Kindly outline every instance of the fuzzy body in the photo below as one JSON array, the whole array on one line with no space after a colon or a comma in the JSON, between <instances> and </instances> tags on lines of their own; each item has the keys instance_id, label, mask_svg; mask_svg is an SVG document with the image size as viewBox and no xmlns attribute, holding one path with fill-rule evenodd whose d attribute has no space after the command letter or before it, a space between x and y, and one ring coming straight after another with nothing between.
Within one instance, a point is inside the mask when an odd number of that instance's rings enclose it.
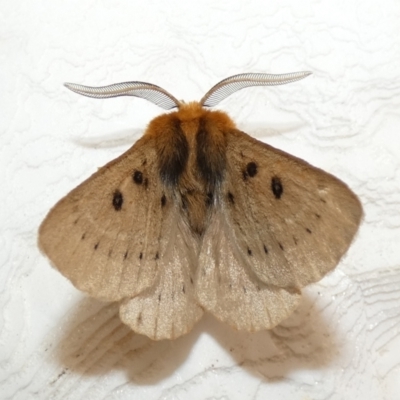
<instances>
[{"instance_id":1,"label":"fuzzy body","mask_svg":"<svg viewBox=\"0 0 400 400\"><path fill-rule=\"evenodd\" d=\"M210 207L215 201L215 192L221 188L221 184L225 176L226 168L226 148L227 144L226 135L230 130L235 128L233 121L223 112L207 110L196 102L181 105L179 111L159 116L152 121L145 132L145 136L154 138L156 148L159 155L158 160L158 167L161 180L173 196L180 201L186 218L193 232L202 236L209 219Z\"/></svg>"}]
</instances>

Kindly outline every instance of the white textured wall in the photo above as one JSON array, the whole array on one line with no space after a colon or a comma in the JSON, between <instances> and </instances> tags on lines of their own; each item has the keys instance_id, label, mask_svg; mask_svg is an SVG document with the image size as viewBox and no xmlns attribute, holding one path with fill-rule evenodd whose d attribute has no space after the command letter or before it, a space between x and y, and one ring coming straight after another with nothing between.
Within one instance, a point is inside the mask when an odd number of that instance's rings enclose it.
<instances>
[{"instance_id":1,"label":"white textured wall","mask_svg":"<svg viewBox=\"0 0 400 400\"><path fill-rule=\"evenodd\" d=\"M238 1L72 0L2 1L0 9L0 167L1 178L0 235L0 399L240 399L399 399L400 386L400 4L399 0L326 1ZM50 206L99 167L128 148L141 133L149 120L162 111L146 101L130 98L101 101L79 97L62 87L64 80L95 86L129 80L149 81L170 90L176 97L188 100L198 99L214 84L224 77L243 72L285 73L299 70L313 70L313 76L288 86L249 89L231 97L221 104L245 131L277 147L301 157L345 180L361 199L365 212L364 222L349 252L332 274L305 290L300 310L273 331L254 334L238 333L207 315L190 334L175 341L154 342L133 333L119 322L116 305L105 305L84 296L51 267L36 247L37 228Z\"/></svg>"}]
</instances>

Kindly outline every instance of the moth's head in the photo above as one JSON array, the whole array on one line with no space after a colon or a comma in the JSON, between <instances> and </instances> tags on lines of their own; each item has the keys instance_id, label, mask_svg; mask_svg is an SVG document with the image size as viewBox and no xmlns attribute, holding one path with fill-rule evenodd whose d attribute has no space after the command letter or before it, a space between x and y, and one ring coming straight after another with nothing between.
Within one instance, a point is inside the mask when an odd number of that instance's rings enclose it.
<instances>
[{"instance_id":1,"label":"moth's head","mask_svg":"<svg viewBox=\"0 0 400 400\"><path fill-rule=\"evenodd\" d=\"M192 102L186 103L182 102L179 107L178 111L174 113L168 114L176 117L183 123L194 120L198 120L201 118L206 118L209 120L213 120L215 124L221 125L232 128L235 127L235 124L227 114L221 111L217 110L211 110L204 106L199 102Z\"/></svg>"},{"instance_id":2,"label":"moth's head","mask_svg":"<svg viewBox=\"0 0 400 400\"><path fill-rule=\"evenodd\" d=\"M166 129L173 131L177 130L177 125L188 135L195 134L198 130L201 122L206 123L209 127L214 126L220 131L224 131L235 128L236 126L232 119L224 112L217 110L211 110L205 107L199 102L188 102L190 103L181 102L177 111L163 114L155 118L150 122L144 135L162 135Z\"/></svg>"},{"instance_id":3,"label":"moth's head","mask_svg":"<svg viewBox=\"0 0 400 400\"><path fill-rule=\"evenodd\" d=\"M296 81L304 78L311 74L311 72L295 72L297 73L282 74L278 75L258 73L251 73L235 75L221 81L212 87L203 97L199 102L193 102L187 103L179 101L167 91L156 85L137 81L120 83L102 87L89 87L81 85L65 83L65 86L75 92L89 97L100 98L109 98L121 96L133 96L143 98L167 110L177 108L178 110L174 112L160 116L161 119L166 118L177 118L181 121L199 120L203 116L210 118L214 118L219 124L223 124L234 127L234 123L226 114L221 112L208 110L208 108L216 105L230 95L241 89L252 86L268 86L284 84ZM158 121L157 117L154 121Z\"/></svg>"}]
</instances>

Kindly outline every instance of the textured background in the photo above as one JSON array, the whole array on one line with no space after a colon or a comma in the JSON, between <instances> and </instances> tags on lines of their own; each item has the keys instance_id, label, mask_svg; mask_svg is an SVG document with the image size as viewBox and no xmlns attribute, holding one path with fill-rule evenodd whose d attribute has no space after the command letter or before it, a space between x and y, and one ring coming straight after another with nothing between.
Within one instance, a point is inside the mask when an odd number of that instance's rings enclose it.
<instances>
[{"instance_id":1,"label":"textured background","mask_svg":"<svg viewBox=\"0 0 400 400\"><path fill-rule=\"evenodd\" d=\"M39 0L0 1L0 170L1 174L0 241L0 399L8 399L275 399L396 399L400 390L400 57L400 2L396 0L330 1L183 1ZM360 196L366 216L350 251L333 273L305 290L300 310L273 331L255 334L237 333L208 315L188 335L175 341L154 342L131 332L119 322L116 306L89 299L49 266L36 247L37 227L52 205L97 168L126 150L139 137L149 120L162 111L146 101L130 98L100 101L77 96L61 86L65 80L94 86L129 80L141 80L159 84L181 100L199 99L215 82L240 72L285 72L312 70L314 75L301 82L274 88L255 88L240 92L220 104L246 132L306 160L342 178Z\"/></svg>"}]
</instances>

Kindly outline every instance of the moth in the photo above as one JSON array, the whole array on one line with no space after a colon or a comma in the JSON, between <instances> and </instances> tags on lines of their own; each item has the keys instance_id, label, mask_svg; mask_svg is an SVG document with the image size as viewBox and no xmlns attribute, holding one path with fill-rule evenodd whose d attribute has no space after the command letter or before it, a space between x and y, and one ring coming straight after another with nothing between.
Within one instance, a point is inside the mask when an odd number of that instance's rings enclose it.
<instances>
[{"instance_id":1,"label":"moth","mask_svg":"<svg viewBox=\"0 0 400 400\"><path fill-rule=\"evenodd\" d=\"M362 207L357 197L342 181L302 160L259 141L240 131L226 113L209 109L233 93L246 87L261 85L277 85L292 82L308 76L308 71L279 75L249 73L232 76L218 83L198 102L183 103L158 86L142 82L126 82L98 88L66 83L66 87L82 95L98 98L133 96L144 98L167 110L178 109L159 116L150 122L142 137L126 152L100 169L57 203L48 214L39 229L39 247L55 267L79 289L100 300L120 302L120 319L134 331L155 340L176 338L189 332L206 311L238 330L255 331L273 328L291 314L299 304L302 287L318 280L334 268L348 248L358 228L362 214Z\"/></svg>"}]
</instances>

